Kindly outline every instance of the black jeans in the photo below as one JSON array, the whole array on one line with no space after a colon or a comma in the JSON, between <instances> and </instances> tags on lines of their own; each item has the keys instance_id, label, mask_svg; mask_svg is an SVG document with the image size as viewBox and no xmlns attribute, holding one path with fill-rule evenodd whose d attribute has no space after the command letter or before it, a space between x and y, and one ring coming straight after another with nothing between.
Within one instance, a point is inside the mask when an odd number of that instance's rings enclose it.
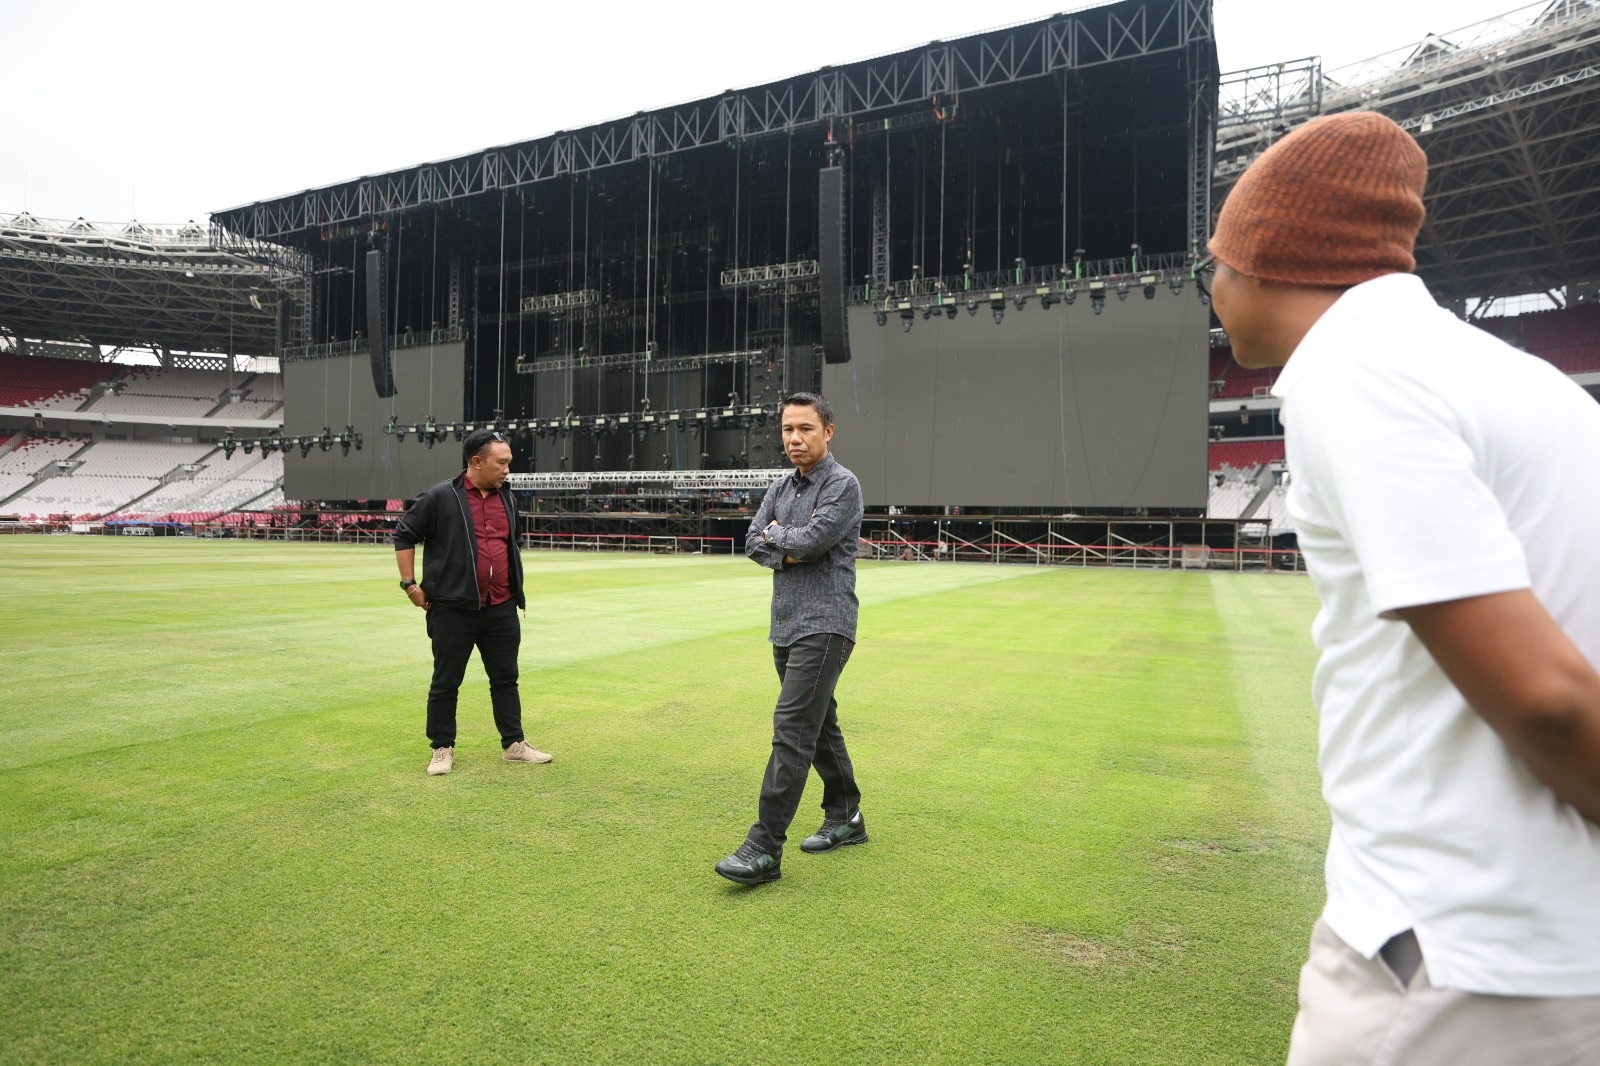
<instances>
[{"instance_id":1,"label":"black jeans","mask_svg":"<svg viewBox=\"0 0 1600 1066\"><path fill-rule=\"evenodd\" d=\"M787 647L774 647L775 664L782 686L774 714L772 751L762 785L759 806L760 820L751 827L748 839L772 854L781 854L788 827L796 813L810 770L814 766L823 783L822 809L827 818L848 818L858 809L860 797L844 738L838 723L834 689L855 644L838 634L814 634L800 638Z\"/></svg>"},{"instance_id":2,"label":"black jeans","mask_svg":"<svg viewBox=\"0 0 1600 1066\"><path fill-rule=\"evenodd\" d=\"M427 702L427 735L434 749L455 745L457 697L473 647L477 648L489 681L494 718L504 747L523 739L518 681L518 653L520 645L520 624L513 600L474 611L435 605L427 612L426 620L434 657L434 669Z\"/></svg>"}]
</instances>

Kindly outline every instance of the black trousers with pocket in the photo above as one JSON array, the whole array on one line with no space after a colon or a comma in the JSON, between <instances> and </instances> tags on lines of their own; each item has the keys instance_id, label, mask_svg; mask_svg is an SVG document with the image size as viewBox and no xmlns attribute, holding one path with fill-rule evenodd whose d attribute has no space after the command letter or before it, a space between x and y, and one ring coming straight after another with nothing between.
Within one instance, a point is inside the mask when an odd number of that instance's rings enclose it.
<instances>
[{"instance_id":1,"label":"black trousers with pocket","mask_svg":"<svg viewBox=\"0 0 1600 1066\"><path fill-rule=\"evenodd\" d=\"M858 809L860 797L849 755L838 722L834 690L855 643L839 635L823 633L801 637L788 647L774 647L775 664L782 686L774 713L772 750L760 792L759 821L751 827L748 839L772 854L781 854L789 825L795 816L812 766L823 782L822 810L827 818L848 818Z\"/></svg>"},{"instance_id":2,"label":"black trousers with pocket","mask_svg":"<svg viewBox=\"0 0 1600 1066\"><path fill-rule=\"evenodd\" d=\"M513 600L475 610L460 609L434 604L425 617L434 655L434 668L427 703L427 736L433 748L455 746L456 718L458 692L473 649L477 649L489 680L493 713L503 748L524 739L518 683L518 654L520 646L520 623Z\"/></svg>"}]
</instances>

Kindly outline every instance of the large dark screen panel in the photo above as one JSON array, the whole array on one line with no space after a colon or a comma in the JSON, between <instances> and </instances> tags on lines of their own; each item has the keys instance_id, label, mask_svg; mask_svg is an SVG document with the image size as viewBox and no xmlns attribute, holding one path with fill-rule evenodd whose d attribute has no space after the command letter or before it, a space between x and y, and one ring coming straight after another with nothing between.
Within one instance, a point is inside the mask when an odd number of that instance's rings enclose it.
<instances>
[{"instance_id":1,"label":"large dark screen panel","mask_svg":"<svg viewBox=\"0 0 1600 1066\"><path fill-rule=\"evenodd\" d=\"M364 436L364 449L343 455L337 446L327 453L314 449L303 459L297 449L284 456L284 495L292 500L404 499L461 470L460 446L451 439L428 448L411 436L403 442L383 432L392 411L401 424L416 424L431 416L442 422L463 419L464 344L455 344L394 349L390 354L398 396L383 399L374 394L370 357L366 354L285 363L284 370L284 435L318 434L326 424L336 434L349 422Z\"/></svg>"},{"instance_id":2,"label":"large dark screen panel","mask_svg":"<svg viewBox=\"0 0 1600 1066\"><path fill-rule=\"evenodd\" d=\"M1081 507L1203 507L1206 503L1208 310L1189 287L1177 296L1162 287L1150 301L1137 289L1123 302L1112 296L1099 316L1082 295L1074 306L1007 308L998 325L985 302L973 316L963 307L956 318L916 319L911 332L902 332L898 315L879 327L869 307L852 307L850 325L854 358L850 364L824 367L824 390L834 407L838 429L833 449L861 480L868 504Z\"/></svg>"}]
</instances>

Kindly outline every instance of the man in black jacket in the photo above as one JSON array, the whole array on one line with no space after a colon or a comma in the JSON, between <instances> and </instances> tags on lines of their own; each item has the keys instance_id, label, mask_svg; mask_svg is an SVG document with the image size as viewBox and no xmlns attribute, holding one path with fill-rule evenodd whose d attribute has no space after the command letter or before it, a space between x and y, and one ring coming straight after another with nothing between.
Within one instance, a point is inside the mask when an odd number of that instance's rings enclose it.
<instances>
[{"instance_id":1,"label":"man in black jacket","mask_svg":"<svg viewBox=\"0 0 1600 1066\"><path fill-rule=\"evenodd\" d=\"M439 776L453 770L457 697L473 647L477 648L490 684L492 707L506 762L549 763L553 757L527 744L522 728L518 676L520 625L516 610L525 607L522 569L516 533L517 511L513 496L505 484L513 454L504 434L482 429L467 436L463 444L464 473L425 490L397 523L393 537L402 589L414 605L424 610L435 661L427 704L427 734L434 752L426 773ZM415 580L415 548L425 544L424 575L420 583Z\"/></svg>"}]
</instances>

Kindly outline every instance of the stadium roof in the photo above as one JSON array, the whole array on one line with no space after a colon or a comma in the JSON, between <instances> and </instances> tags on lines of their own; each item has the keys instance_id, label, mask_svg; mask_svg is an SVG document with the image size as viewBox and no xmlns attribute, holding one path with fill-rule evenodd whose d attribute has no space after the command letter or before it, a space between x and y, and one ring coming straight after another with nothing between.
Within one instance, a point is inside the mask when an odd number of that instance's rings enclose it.
<instances>
[{"instance_id":1,"label":"stadium roof","mask_svg":"<svg viewBox=\"0 0 1600 1066\"><path fill-rule=\"evenodd\" d=\"M124 225L40 219L25 213L0 217L0 328L16 337L52 341L81 341L96 345L257 355L275 355L276 310L284 289L301 285L298 253L224 233L220 228L198 224L154 225L131 222Z\"/></svg>"},{"instance_id":2,"label":"stadium roof","mask_svg":"<svg viewBox=\"0 0 1600 1066\"><path fill-rule=\"evenodd\" d=\"M1592 286L1600 277L1600 3L1595 0L1541 0L1490 20L1424 40L1327 73L1314 58L1224 75L1220 91L1214 199L1218 205L1242 169L1279 135L1315 115L1363 108L1386 113L1412 132L1429 155L1428 214L1417 248L1418 270L1441 300L1452 302Z\"/></svg>"}]
</instances>

